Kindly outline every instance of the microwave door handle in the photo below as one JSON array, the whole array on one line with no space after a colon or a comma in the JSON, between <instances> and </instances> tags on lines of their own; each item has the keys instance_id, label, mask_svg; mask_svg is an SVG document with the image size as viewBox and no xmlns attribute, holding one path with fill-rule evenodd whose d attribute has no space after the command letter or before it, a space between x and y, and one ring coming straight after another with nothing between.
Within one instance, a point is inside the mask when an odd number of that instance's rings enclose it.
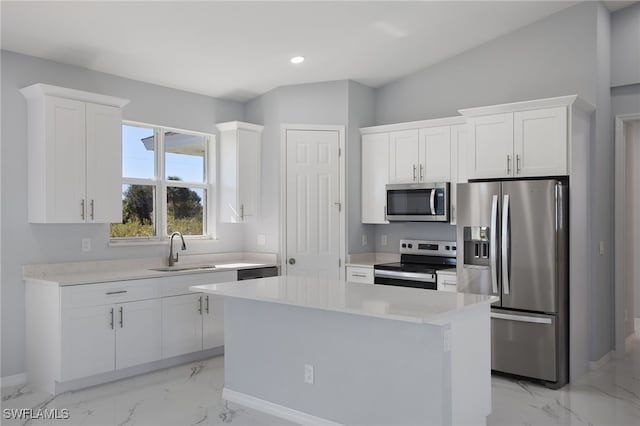
<instances>
[{"instance_id":1,"label":"microwave door handle","mask_svg":"<svg viewBox=\"0 0 640 426\"><path fill-rule=\"evenodd\" d=\"M430 203L431 215L434 216L436 215L435 200L436 193L436 189L435 188L431 190L430 197Z\"/></svg>"},{"instance_id":2,"label":"microwave door handle","mask_svg":"<svg viewBox=\"0 0 640 426\"><path fill-rule=\"evenodd\" d=\"M503 292L506 296L510 293L509 272L509 231L508 227L509 213L509 195L504 195L502 218L502 265L503 287Z\"/></svg>"},{"instance_id":3,"label":"microwave door handle","mask_svg":"<svg viewBox=\"0 0 640 426\"><path fill-rule=\"evenodd\" d=\"M497 260L497 226L498 228L497 219L498 199L498 195L493 195L492 199L491 220L491 227L489 235L490 237L490 257L491 279L493 295L498 293Z\"/></svg>"}]
</instances>

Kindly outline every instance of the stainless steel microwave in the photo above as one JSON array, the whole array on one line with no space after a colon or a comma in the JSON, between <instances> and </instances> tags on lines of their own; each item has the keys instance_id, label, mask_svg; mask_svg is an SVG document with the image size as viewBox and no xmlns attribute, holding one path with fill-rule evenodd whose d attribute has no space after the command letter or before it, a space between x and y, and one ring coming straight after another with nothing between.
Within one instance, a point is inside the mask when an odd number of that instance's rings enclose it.
<instances>
[{"instance_id":1,"label":"stainless steel microwave","mask_svg":"<svg viewBox=\"0 0 640 426\"><path fill-rule=\"evenodd\" d=\"M392 221L416 221L449 222L449 194L450 185L447 181L442 183L386 184L387 215L387 220Z\"/></svg>"}]
</instances>

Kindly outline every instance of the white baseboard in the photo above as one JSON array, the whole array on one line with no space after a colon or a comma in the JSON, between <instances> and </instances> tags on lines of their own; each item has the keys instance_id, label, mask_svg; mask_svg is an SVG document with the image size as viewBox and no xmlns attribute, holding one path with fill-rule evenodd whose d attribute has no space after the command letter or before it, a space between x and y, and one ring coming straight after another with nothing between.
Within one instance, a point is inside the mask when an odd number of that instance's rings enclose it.
<instances>
[{"instance_id":1,"label":"white baseboard","mask_svg":"<svg viewBox=\"0 0 640 426\"><path fill-rule=\"evenodd\" d=\"M589 364L589 369L593 371L593 370L597 370L601 368L610 361L612 355L612 351L611 351L607 353L597 361L590 361Z\"/></svg>"},{"instance_id":2,"label":"white baseboard","mask_svg":"<svg viewBox=\"0 0 640 426\"><path fill-rule=\"evenodd\" d=\"M3 388L14 386L22 385L26 384L27 380L26 379L26 373L21 373L15 375L7 376L0 378L1 386Z\"/></svg>"},{"instance_id":3,"label":"white baseboard","mask_svg":"<svg viewBox=\"0 0 640 426\"><path fill-rule=\"evenodd\" d=\"M223 388L222 399L278 417L295 423L312 426L340 426L341 424L280 405L239 392Z\"/></svg>"}]
</instances>

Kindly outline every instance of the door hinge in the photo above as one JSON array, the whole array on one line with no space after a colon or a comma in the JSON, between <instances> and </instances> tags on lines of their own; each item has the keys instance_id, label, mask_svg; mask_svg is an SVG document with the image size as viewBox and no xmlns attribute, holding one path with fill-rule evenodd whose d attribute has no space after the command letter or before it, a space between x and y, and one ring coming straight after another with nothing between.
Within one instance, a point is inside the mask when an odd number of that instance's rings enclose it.
<instances>
[{"instance_id":1,"label":"door hinge","mask_svg":"<svg viewBox=\"0 0 640 426\"><path fill-rule=\"evenodd\" d=\"M342 153L341 148L339 148L338 151L339 157L340 157Z\"/></svg>"},{"instance_id":2,"label":"door hinge","mask_svg":"<svg viewBox=\"0 0 640 426\"><path fill-rule=\"evenodd\" d=\"M339 257L339 261L338 264L339 262L339 267L343 266L342 265L341 259Z\"/></svg>"}]
</instances>

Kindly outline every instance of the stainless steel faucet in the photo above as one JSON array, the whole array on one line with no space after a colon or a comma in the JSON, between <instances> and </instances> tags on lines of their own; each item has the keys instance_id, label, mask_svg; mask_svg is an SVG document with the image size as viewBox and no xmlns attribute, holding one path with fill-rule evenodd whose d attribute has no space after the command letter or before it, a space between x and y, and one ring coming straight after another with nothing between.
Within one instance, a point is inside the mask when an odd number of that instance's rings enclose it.
<instances>
[{"instance_id":1,"label":"stainless steel faucet","mask_svg":"<svg viewBox=\"0 0 640 426\"><path fill-rule=\"evenodd\" d=\"M173 255L173 239L175 236L179 236L182 242L181 250L186 250L186 245L183 236L180 232L174 232L171 234L170 241L170 251L168 259L168 266L174 266L175 263L178 262L179 258L178 252L175 253L175 258Z\"/></svg>"}]
</instances>

